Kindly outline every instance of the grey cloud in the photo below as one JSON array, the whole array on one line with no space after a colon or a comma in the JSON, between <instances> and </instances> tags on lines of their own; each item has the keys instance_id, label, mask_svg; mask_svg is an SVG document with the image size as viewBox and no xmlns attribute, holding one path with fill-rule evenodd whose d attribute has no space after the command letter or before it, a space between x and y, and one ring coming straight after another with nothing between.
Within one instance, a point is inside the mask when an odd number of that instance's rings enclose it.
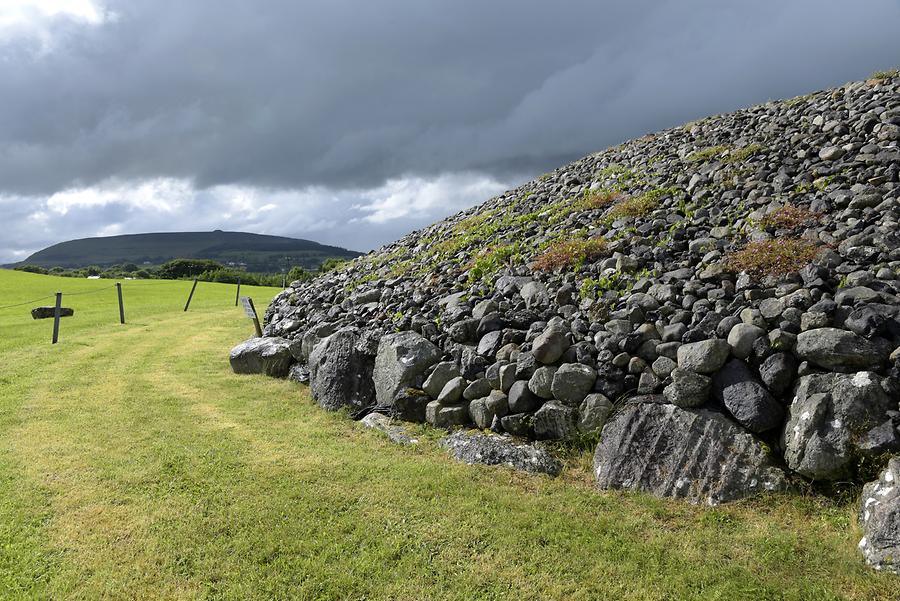
<instances>
[{"instance_id":1,"label":"grey cloud","mask_svg":"<svg viewBox=\"0 0 900 601\"><path fill-rule=\"evenodd\" d=\"M3 47L0 81L7 82L0 125L0 180L8 192L47 193L72 185L89 185L107 178L185 177L201 186L234 183L300 188L309 185L340 187L373 186L404 173L432 174L475 169L502 176L532 172L631 136L690 117L860 77L898 57L900 4L886 0L848 4L811 1L734 3L699 0L683 2L602 2L582 0L553 4L517 0L367 3L342 1L252 3L248 2L131 0L106 3L119 18L94 28L59 22L64 34L55 51L30 60L14 40Z\"/></svg>"}]
</instances>

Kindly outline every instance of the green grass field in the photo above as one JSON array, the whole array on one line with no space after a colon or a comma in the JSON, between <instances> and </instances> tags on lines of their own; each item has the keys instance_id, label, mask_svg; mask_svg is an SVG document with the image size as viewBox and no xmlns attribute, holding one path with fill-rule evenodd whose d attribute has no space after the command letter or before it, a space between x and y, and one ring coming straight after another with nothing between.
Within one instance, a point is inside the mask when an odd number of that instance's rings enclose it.
<instances>
[{"instance_id":1,"label":"green grass field","mask_svg":"<svg viewBox=\"0 0 900 601\"><path fill-rule=\"evenodd\" d=\"M63 298L77 313L62 322L60 344L50 345L51 320L31 321L27 306L0 310L0 599L703 599L898 599L900 578L868 571L857 556L854 506L813 497L775 497L709 509L632 494L602 493L591 488L587 454L570 458L569 468L557 479L521 475L505 469L463 466L449 460L428 435L418 448L400 448L344 417L317 409L302 387L286 381L231 374L227 360L228 348L252 333L252 325L234 305L234 286L200 283L189 313L182 312L190 282L123 282L128 324L119 326L112 282L65 279L0 270L1 306L53 293L93 292ZM262 308L277 289L247 289Z\"/></svg>"}]
</instances>

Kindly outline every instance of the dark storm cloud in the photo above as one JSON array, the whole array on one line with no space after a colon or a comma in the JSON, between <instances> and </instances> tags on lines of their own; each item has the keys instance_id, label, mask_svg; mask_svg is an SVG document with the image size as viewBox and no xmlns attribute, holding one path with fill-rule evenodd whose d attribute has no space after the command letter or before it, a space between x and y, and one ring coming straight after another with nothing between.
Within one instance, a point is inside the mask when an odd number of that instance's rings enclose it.
<instances>
[{"instance_id":1,"label":"dark storm cloud","mask_svg":"<svg viewBox=\"0 0 900 601\"><path fill-rule=\"evenodd\" d=\"M233 182L286 187L320 184L339 187L379 185L386 177L471 169L506 174L531 172L642 132L694 116L859 77L900 58L900 3L885 0L847 4L815 1L730 3L716 1L626 2L420 1L365 2L341 0L268 2L131 0L104 3L117 19L89 28L59 19L62 34L52 52L30 57L14 39L5 46L0 76L4 88L0 135L0 181L7 192L48 193L74 184L88 185L107 178L187 177L204 186Z\"/></svg>"},{"instance_id":2,"label":"dark storm cloud","mask_svg":"<svg viewBox=\"0 0 900 601\"><path fill-rule=\"evenodd\" d=\"M294 192L311 204L311 189L334 202L306 221L320 226L316 236L335 243L361 219L378 232L364 233L359 244L374 244L482 198L448 194L444 208L372 222L372 191L400 181L466 173L495 182L490 192L587 153L649 131L772 98L790 96L865 76L872 71L900 63L900 1L880 0L843 3L810 0L734 2L716 0L531 2L522 0L362 1L96 0L110 18L94 25L58 16L44 23L41 38L27 31L0 32L0 197L42 199L62 190L166 178L187 181L199 192L183 213L191 223L206 223L201 191L228 185ZM79 234L141 226L97 211L93 230L79 230ZM159 211L138 213L152 225L163 220ZM44 223L46 236L72 237ZM244 215L234 223L262 223Z\"/></svg>"}]
</instances>

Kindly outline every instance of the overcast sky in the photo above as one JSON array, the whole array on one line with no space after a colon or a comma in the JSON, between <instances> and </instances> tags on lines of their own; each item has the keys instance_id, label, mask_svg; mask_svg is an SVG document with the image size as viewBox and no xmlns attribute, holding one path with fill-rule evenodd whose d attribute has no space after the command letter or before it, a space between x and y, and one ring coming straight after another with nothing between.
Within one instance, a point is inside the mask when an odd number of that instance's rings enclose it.
<instances>
[{"instance_id":1,"label":"overcast sky","mask_svg":"<svg viewBox=\"0 0 900 601\"><path fill-rule=\"evenodd\" d=\"M900 0L760 0L740 2L717 0L581 0L534 2L527 0L243 0L0 0L0 263L18 260L47 245L72 238L123 233L225 229L302 237L359 250L373 248L588 153L652 131L770 99L797 95L852 80L900 64Z\"/></svg>"}]
</instances>

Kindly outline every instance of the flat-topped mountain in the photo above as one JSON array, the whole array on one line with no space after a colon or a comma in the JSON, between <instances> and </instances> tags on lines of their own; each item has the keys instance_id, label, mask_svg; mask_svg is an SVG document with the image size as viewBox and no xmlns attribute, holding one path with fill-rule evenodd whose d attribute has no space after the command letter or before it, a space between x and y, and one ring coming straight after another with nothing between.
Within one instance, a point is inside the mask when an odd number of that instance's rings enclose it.
<instances>
[{"instance_id":1,"label":"flat-topped mountain","mask_svg":"<svg viewBox=\"0 0 900 601\"><path fill-rule=\"evenodd\" d=\"M276 272L295 265L314 270L328 258L351 259L363 254L339 247L323 245L313 241L286 237L216 230L211 232L148 233L87 238L58 243L33 254L20 263L45 267L77 268L92 265L104 266L123 263L148 264L156 265L175 258L211 259L227 264L235 264L256 272Z\"/></svg>"}]
</instances>

